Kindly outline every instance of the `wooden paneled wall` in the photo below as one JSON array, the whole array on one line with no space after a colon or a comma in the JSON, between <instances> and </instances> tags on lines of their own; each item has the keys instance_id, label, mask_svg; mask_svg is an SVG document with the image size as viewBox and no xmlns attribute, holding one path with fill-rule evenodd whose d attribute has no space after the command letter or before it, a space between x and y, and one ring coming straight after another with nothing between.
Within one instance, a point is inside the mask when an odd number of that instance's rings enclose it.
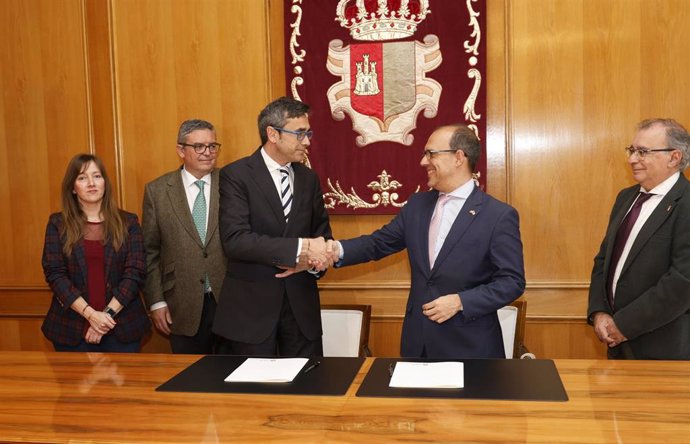
<instances>
[{"instance_id":1,"label":"wooden paneled wall","mask_svg":"<svg viewBox=\"0 0 690 444\"><path fill-rule=\"evenodd\" d=\"M254 119L265 103L283 93L282 0L93 0L6 0L0 13L0 87L0 211L7 216L0 230L0 349L51 349L38 330L50 298L39 263L47 214L59 208L60 182L68 159L79 151L95 152L105 160L123 208L139 213L144 183L180 165L173 150L177 128L181 120L198 116L216 124L222 146L220 165L250 153L259 143ZM590 269L618 189L632 183L622 150L632 139L636 122L646 117L673 117L690 126L690 89L686 31L690 26L690 3L685 0L488 0L487 54L488 122L488 191L513 205L520 213L526 264L528 313L527 344L539 357L602 357L604 352L584 320ZM402 253L379 262L330 271L320 284L324 303L367 303L374 306L370 345L375 355L396 355L409 278L406 254ZM372 231L391 219L385 216L333 216L334 236L344 238ZM156 334L146 345L145 351L168 351L166 341Z\"/></svg>"}]
</instances>

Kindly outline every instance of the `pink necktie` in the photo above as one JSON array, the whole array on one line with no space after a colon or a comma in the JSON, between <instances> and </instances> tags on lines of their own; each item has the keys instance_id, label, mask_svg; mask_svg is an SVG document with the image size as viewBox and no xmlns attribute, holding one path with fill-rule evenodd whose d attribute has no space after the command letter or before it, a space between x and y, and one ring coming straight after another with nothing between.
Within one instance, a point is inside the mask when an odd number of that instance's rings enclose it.
<instances>
[{"instance_id":1,"label":"pink necktie","mask_svg":"<svg viewBox=\"0 0 690 444\"><path fill-rule=\"evenodd\" d=\"M451 196L447 194L441 194L438 198L433 216L430 223L429 232L429 259L430 267L433 268L436 257L435 251L436 249L436 244L442 219L443 211L446 204L449 200Z\"/></svg>"}]
</instances>

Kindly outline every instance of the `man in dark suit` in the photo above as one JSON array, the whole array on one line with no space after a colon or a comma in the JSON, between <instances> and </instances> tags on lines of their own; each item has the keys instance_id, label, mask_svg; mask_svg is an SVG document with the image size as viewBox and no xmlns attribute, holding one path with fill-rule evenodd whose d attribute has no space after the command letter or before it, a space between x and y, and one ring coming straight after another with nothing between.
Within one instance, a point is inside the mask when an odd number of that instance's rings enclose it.
<instances>
[{"instance_id":1,"label":"man in dark suit","mask_svg":"<svg viewBox=\"0 0 690 444\"><path fill-rule=\"evenodd\" d=\"M486 194L473 183L472 173L480 155L480 143L473 131L464 124L440 127L429 138L421 162L428 175L428 184L433 190L412 195L399 214L388 224L371 234L329 245L340 260L336 265L341 266L376 260L407 248L411 271L411 287L405 313L401 342L401 356L406 357L456 358L504 358L505 354L497 310L519 297L525 288L522 247L517 210Z\"/></svg>"},{"instance_id":2,"label":"man in dark suit","mask_svg":"<svg viewBox=\"0 0 690 444\"><path fill-rule=\"evenodd\" d=\"M331 238L331 230L317 174L301 163L307 156L312 135L308 117L309 106L301 102L284 97L267 105L259 114L258 123L262 145L251 155L225 166L220 172L220 228L222 245L229 261L213 329L216 333L224 338L222 352L246 355L322 356L320 302L316 281L319 273L307 271L307 261L318 250L322 255L325 248L323 237Z\"/></svg>"},{"instance_id":3,"label":"man in dark suit","mask_svg":"<svg viewBox=\"0 0 690 444\"><path fill-rule=\"evenodd\" d=\"M608 356L612 359L690 359L690 185L682 173L690 162L690 136L685 128L672 119L649 119L640 123L632 144L626 150L633 177L638 184L620 192L613 207L605 236L594 262L590 284L588 318L601 342L608 346Z\"/></svg>"},{"instance_id":4,"label":"man in dark suit","mask_svg":"<svg viewBox=\"0 0 690 444\"><path fill-rule=\"evenodd\" d=\"M215 167L220 145L217 141L215 129L211 123L201 120L187 120L181 124L178 134L176 151L183 162L182 167L165 174L145 186L143 208L143 231L147 257L147 277L144 293L155 326L162 333L169 336L173 353L213 354L217 339L211 330L217 303L215 294L219 291L225 274L226 260L222 250L218 228L218 214L219 188L218 171Z\"/></svg>"}]
</instances>

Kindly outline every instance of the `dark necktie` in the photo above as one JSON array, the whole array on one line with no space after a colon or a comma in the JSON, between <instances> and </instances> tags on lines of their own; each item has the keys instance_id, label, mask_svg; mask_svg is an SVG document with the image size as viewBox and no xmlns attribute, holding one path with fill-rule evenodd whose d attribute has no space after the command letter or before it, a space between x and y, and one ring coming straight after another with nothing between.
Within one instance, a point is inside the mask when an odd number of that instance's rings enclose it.
<instances>
[{"instance_id":1,"label":"dark necktie","mask_svg":"<svg viewBox=\"0 0 690 444\"><path fill-rule=\"evenodd\" d=\"M607 278L607 288L609 304L612 309L614 308L614 301L613 280L616 269L629 236L634 225L639 216L643 203L650 198L654 194L640 192L632 207L623 220L620 225L616 235L613 252Z\"/></svg>"},{"instance_id":2,"label":"dark necktie","mask_svg":"<svg viewBox=\"0 0 690 444\"><path fill-rule=\"evenodd\" d=\"M290 188L289 173L287 167L282 167L278 170L280 170L281 176L281 197L282 205L286 222L288 221L289 215L291 209L292 197L292 193Z\"/></svg>"}]
</instances>

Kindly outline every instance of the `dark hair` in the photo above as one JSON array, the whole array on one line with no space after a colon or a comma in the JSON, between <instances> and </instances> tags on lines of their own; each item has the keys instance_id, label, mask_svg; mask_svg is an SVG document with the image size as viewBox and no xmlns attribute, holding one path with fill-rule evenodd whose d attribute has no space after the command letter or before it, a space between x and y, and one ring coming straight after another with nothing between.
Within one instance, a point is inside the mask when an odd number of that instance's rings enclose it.
<instances>
[{"instance_id":1,"label":"dark hair","mask_svg":"<svg viewBox=\"0 0 690 444\"><path fill-rule=\"evenodd\" d=\"M469 165L471 172L474 172L481 155L481 147L479 139L473 130L464 124L455 124L447 126L454 129L450 142L450 149L463 151L468 160Z\"/></svg>"},{"instance_id":2,"label":"dark hair","mask_svg":"<svg viewBox=\"0 0 690 444\"><path fill-rule=\"evenodd\" d=\"M105 187L100 211L104 221L104 243L108 240L112 241L113 248L117 251L123 244L127 235L125 223L114 197L111 183L101 159L94 155L88 154L78 154L72 158L67 167L63 179L61 190L63 225L60 233L64 240L63 252L69 256L75 243L83 237L83 228L86 221L86 216L82 210L77 196L74 192L74 186L78 176L88 168L89 164L93 162L99 170L104 180Z\"/></svg>"},{"instance_id":3,"label":"dark hair","mask_svg":"<svg viewBox=\"0 0 690 444\"><path fill-rule=\"evenodd\" d=\"M690 163L690 135L684 126L673 119L655 118L651 119L647 119L640 122L637 127L638 130L642 130L647 129L655 125L660 125L666 128L667 143L669 148L675 149L680 151L682 156L679 166L679 171L683 171Z\"/></svg>"},{"instance_id":4,"label":"dark hair","mask_svg":"<svg viewBox=\"0 0 690 444\"><path fill-rule=\"evenodd\" d=\"M287 119L300 117L309 113L309 105L297 100L287 97L281 97L268 104L260 113L258 117L258 125L262 146L268 141L267 130L268 126L281 128L286 124Z\"/></svg>"},{"instance_id":5,"label":"dark hair","mask_svg":"<svg viewBox=\"0 0 690 444\"><path fill-rule=\"evenodd\" d=\"M190 119L181 123L178 133L177 140L177 144L186 143L186 136L192 132L198 130L209 130L215 132L214 126L209 122L204 120L196 119Z\"/></svg>"}]
</instances>

